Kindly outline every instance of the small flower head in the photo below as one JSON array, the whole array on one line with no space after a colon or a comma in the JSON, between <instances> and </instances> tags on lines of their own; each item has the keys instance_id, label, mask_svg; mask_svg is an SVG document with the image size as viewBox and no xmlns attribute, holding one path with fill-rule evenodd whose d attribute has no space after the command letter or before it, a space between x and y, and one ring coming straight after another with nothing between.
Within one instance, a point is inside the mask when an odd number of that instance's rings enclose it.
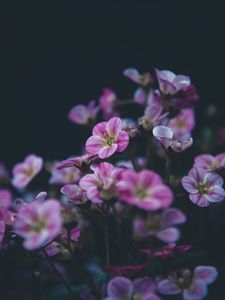
<instances>
[{"instance_id":1,"label":"small flower head","mask_svg":"<svg viewBox=\"0 0 225 300\"><path fill-rule=\"evenodd\" d=\"M179 238L180 234L179 230L175 227L173 225L185 223L186 219L185 215L179 210L175 208L169 208L160 213L153 213L149 214L146 218L142 218L138 217L134 220L134 233L138 236L143 237L154 236L166 243L172 243L176 242Z\"/></svg>"},{"instance_id":2,"label":"small flower head","mask_svg":"<svg viewBox=\"0 0 225 300\"><path fill-rule=\"evenodd\" d=\"M47 200L43 202L36 200L23 206L19 209L18 214L16 220L14 224L14 230L16 234L24 239L24 247L28 250L33 250L38 248L42 246L49 241L53 239L60 233L62 226L61 210L59 202L55 200Z\"/></svg>"},{"instance_id":3,"label":"small flower head","mask_svg":"<svg viewBox=\"0 0 225 300\"><path fill-rule=\"evenodd\" d=\"M41 170L43 166L43 159L40 157L30 154L32 155L28 155L22 163L19 163L15 165L12 172L13 172L13 179L12 184L17 188L23 188L27 186L30 182Z\"/></svg>"},{"instance_id":4,"label":"small flower head","mask_svg":"<svg viewBox=\"0 0 225 300\"><path fill-rule=\"evenodd\" d=\"M95 105L95 101L93 100L86 105L77 105L73 107L70 111L68 116L71 121L77 124L84 125L88 125L94 122L95 120L100 107L96 106Z\"/></svg>"},{"instance_id":5,"label":"small flower head","mask_svg":"<svg viewBox=\"0 0 225 300\"><path fill-rule=\"evenodd\" d=\"M90 165L90 163L98 156L89 154L84 154L84 155L73 157L67 159L59 163L57 167L59 169L63 169L68 168L75 167L82 170L84 168L85 168Z\"/></svg>"},{"instance_id":6,"label":"small flower head","mask_svg":"<svg viewBox=\"0 0 225 300\"><path fill-rule=\"evenodd\" d=\"M95 203L102 203L104 199L105 200L109 200L113 198L117 195L117 191L115 187L115 186L117 179L118 173L122 171L121 170L106 162L103 162L98 165L94 165L90 167L94 172L94 174L89 174L82 177L79 184L82 189L87 192L87 198L91 201Z\"/></svg>"},{"instance_id":7,"label":"small flower head","mask_svg":"<svg viewBox=\"0 0 225 300\"><path fill-rule=\"evenodd\" d=\"M58 163L54 163L51 169L51 176L49 180L49 184L54 184L58 185L65 184L70 184L75 183L79 180L80 176L80 170L74 166L62 169L60 169L58 168L59 164Z\"/></svg>"},{"instance_id":8,"label":"small flower head","mask_svg":"<svg viewBox=\"0 0 225 300\"><path fill-rule=\"evenodd\" d=\"M117 96L116 95L111 89L105 88L103 91L103 93L99 100L99 104L100 108L101 109L103 113L105 118L103 119L109 119L115 113L114 110L115 105L117 100Z\"/></svg>"},{"instance_id":9,"label":"small flower head","mask_svg":"<svg viewBox=\"0 0 225 300\"><path fill-rule=\"evenodd\" d=\"M127 147L129 142L129 136L127 132L122 129L122 122L120 118L115 117L106 122L102 122L97 124L93 129L92 136L87 140L86 145L86 150L89 154L97 155L102 159L109 157L116 152L120 152L124 151Z\"/></svg>"},{"instance_id":10,"label":"small flower head","mask_svg":"<svg viewBox=\"0 0 225 300\"><path fill-rule=\"evenodd\" d=\"M133 68L128 68L124 70L123 75L127 77L136 83L145 87L152 83L153 80L150 74L148 73L140 74L139 71Z\"/></svg>"},{"instance_id":11,"label":"small flower head","mask_svg":"<svg viewBox=\"0 0 225 300\"><path fill-rule=\"evenodd\" d=\"M88 199L87 198L86 191L83 190L79 185L73 184L67 184L63 186L60 191L61 191L62 195L63 194L72 200L73 204L81 204L85 203Z\"/></svg>"},{"instance_id":12,"label":"small flower head","mask_svg":"<svg viewBox=\"0 0 225 300\"><path fill-rule=\"evenodd\" d=\"M207 171L215 171L225 167L225 153L221 153L215 156L208 154L203 154L196 157L194 163L194 167L201 168Z\"/></svg>"},{"instance_id":13,"label":"small flower head","mask_svg":"<svg viewBox=\"0 0 225 300\"><path fill-rule=\"evenodd\" d=\"M194 113L193 109L184 109L180 111L180 112L177 116L170 120L168 124L168 127L172 129L174 133L177 137L187 135L185 136L189 136L191 132L194 128L195 124L195 120Z\"/></svg>"},{"instance_id":14,"label":"small flower head","mask_svg":"<svg viewBox=\"0 0 225 300\"><path fill-rule=\"evenodd\" d=\"M159 175L152 171L148 170L143 170L138 173L133 170L127 169L120 173L118 182L117 187L119 194L119 199L131 205L134 205L147 211L154 211L162 208L166 208L170 206L172 202L173 198L172 192L162 181Z\"/></svg>"},{"instance_id":15,"label":"small flower head","mask_svg":"<svg viewBox=\"0 0 225 300\"><path fill-rule=\"evenodd\" d=\"M12 196L11 192L7 189L3 189L1 190L0 191L0 210L1 208L5 208L7 209L11 206L12 202Z\"/></svg>"},{"instance_id":16,"label":"small flower head","mask_svg":"<svg viewBox=\"0 0 225 300\"><path fill-rule=\"evenodd\" d=\"M161 71L157 69L156 70L156 74L159 84L160 89L163 94L168 95L173 95L186 88L191 84L190 78L188 76L180 75L176 75L172 72L167 70L163 70Z\"/></svg>"},{"instance_id":17,"label":"small flower head","mask_svg":"<svg viewBox=\"0 0 225 300\"><path fill-rule=\"evenodd\" d=\"M156 126L163 123L168 115L168 113L163 113L163 107L159 104L152 104L148 106L147 106L144 113L144 116L139 119L139 124L142 125L143 128L148 131L153 129Z\"/></svg>"},{"instance_id":18,"label":"small flower head","mask_svg":"<svg viewBox=\"0 0 225 300\"><path fill-rule=\"evenodd\" d=\"M212 172L207 172L203 169L195 167L189 171L188 176L182 177L182 184L184 188L189 194L189 199L195 204L199 206L204 207L208 206L210 203L219 202L223 200L225 196L225 192L223 188L222 189L223 184L223 180L221 176Z\"/></svg>"}]
</instances>

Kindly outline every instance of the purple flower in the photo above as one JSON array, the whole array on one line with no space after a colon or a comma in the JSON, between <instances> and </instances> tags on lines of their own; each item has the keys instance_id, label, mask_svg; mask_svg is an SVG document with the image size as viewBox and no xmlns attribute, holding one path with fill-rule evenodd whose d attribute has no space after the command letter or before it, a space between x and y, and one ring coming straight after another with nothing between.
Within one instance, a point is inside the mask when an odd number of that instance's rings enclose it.
<instances>
[{"instance_id":1,"label":"purple flower","mask_svg":"<svg viewBox=\"0 0 225 300\"><path fill-rule=\"evenodd\" d=\"M205 169L207 171L215 171L225 167L225 153L221 153L215 156L208 154L203 154L196 157L194 163L194 167Z\"/></svg>"},{"instance_id":2,"label":"purple flower","mask_svg":"<svg viewBox=\"0 0 225 300\"><path fill-rule=\"evenodd\" d=\"M203 169L194 167L189 171L188 176L182 177L182 184L184 188L189 194L189 199L195 204L199 206L204 207L208 206L210 203L219 202L223 200L225 196L225 192L223 188L222 189L223 184L223 180L221 176L212 172L207 172Z\"/></svg>"},{"instance_id":3,"label":"purple flower","mask_svg":"<svg viewBox=\"0 0 225 300\"><path fill-rule=\"evenodd\" d=\"M105 162L103 162L98 165L94 165L90 167L94 172L94 174L89 174L82 177L79 183L81 188L85 191L87 192L87 198L91 201L95 203L102 203L104 199L105 200L109 200L113 198L117 195L117 191L115 187L115 186L117 179L118 173L121 172L121 169L115 167L109 163Z\"/></svg>"},{"instance_id":4,"label":"purple flower","mask_svg":"<svg viewBox=\"0 0 225 300\"><path fill-rule=\"evenodd\" d=\"M173 95L172 100L171 98L170 102L173 107L177 109L181 109L191 107L197 102L199 101L199 97L197 93L196 89L194 85L191 84L185 88L181 90L175 95Z\"/></svg>"},{"instance_id":5,"label":"purple flower","mask_svg":"<svg viewBox=\"0 0 225 300\"><path fill-rule=\"evenodd\" d=\"M58 169L62 169L67 168L74 167L74 166L80 169L89 165L97 156L95 155L88 154L84 154L84 155L73 157L67 159L59 163L57 167Z\"/></svg>"},{"instance_id":6,"label":"purple flower","mask_svg":"<svg viewBox=\"0 0 225 300\"><path fill-rule=\"evenodd\" d=\"M199 266L195 268L193 275L189 270L183 270L177 274L173 274L167 279L162 280L158 284L158 290L161 294L166 295L178 295L182 293L184 300L200 300L204 298L207 294L207 285L215 281L218 274L216 268L209 266Z\"/></svg>"},{"instance_id":7,"label":"purple flower","mask_svg":"<svg viewBox=\"0 0 225 300\"><path fill-rule=\"evenodd\" d=\"M18 214L16 220L14 224L14 230L16 234L24 239L24 247L28 250L33 250L38 248L42 246L56 237L60 232L62 228L61 208L59 202L55 200L47 200L43 202L36 200L32 202L23 206L19 209Z\"/></svg>"},{"instance_id":8,"label":"purple flower","mask_svg":"<svg viewBox=\"0 0 225 300\"><path fill-rule=\"evenodd\" d=\"M151 213L145 218L136 217L134 220L134 233L138 236L143 237L154 236L166 243L171 243L175 242L179 239L180 235L179 230L175 227L173 225L185 223L186 219L185 215L179 210L175 208L170 208L165 210L160 213Z\"/></svg>"},{"instance_id":9,"label":"purple flower","mask_svg":"<svg viewBox=\"0 0 225 300\"><path fill-rule=\"evenodd\" d=\"M106 300L130 300L134 299L145 300L160 300L160 298L155 294L155 290L156 286L153 280L152 280L148 277L139 278L132 281L126 277L118 276L109 281L107 288L107 295Z\"/></svg>"},{"instance_id":10,"label":"purple flower","mask_svg":"<svg viewBox=\"0 0 225 300\"><path fill-rule=\"evenodd\" d=\"M51 176L49 180L49 184L59 184L57 185L64 184L71 184L77 182L80 178L80 170L74 166L62 169L58 169L59 163L54 163L51 169Z\"/></svg>"},{"instance_id":11,"label":"purple flower","mask_svg":"<svg viewBox=\"0 0 225 300\"><path fill-rule=\"evenodd\" d=\"M161 143L166 149L170 147L173 151L177 152L181 152L185 150L190 147L193 143L193 139L191 137L184 135L177 137L176 136L171 128L164 126L157 126L153 128L153 134L155 138L161 142Z\"/></svg>"},{"instance_id":12,"label":"purple flower","mask_svg":"<svg viewBox=\"0 0 225 300\"><path fill-rule=\"evenodd\" d=\"M43 159L40 157L30 154L32 155L28 155L25 159L24 162L16 164L13 169L13 179L12 184L17 188L23 188L27 186L30 182L41 170L43 166Z\"/></svg>"},{"instance_id":13,"label":"purple flower","mask_svg":"<svg viewBox=\"0 0 225 300\"><path fill-rule=\"evenodd\" d=\"M61 191L61 193L65 195L72 200L73 204L81 204L85 203L88 199L87 198L86 191L83 190L79 185L73 184L67 184L62 187L60 191Z\"/></svg>"},{"instance_id":14,"label":"purple flower","mask_svg":"<svg viewBox=\"0 0 225 300\"><path fill-rule=\"evenodd\" d=\"M176 75L172 72L167 70L163 70L161 71L157 69L155 69L157 78L158 80L160 89L163 94L168 95L173 95L186 88L191 84L190 78L188 76L180 75Z\"/></svg>"},{"instance_id":15,"label":"purple flower","mask_svg":"<svg viewBox=\"0 0 225 300\"><path fill-rule=\"evenodd\" d=\"M134 205L145 210L150 211L154 211L162 208L166 208L170 206L173 200L173 196L172 192L163 182L159 175L152 171L148 170L143 170L139 173L134 171L135 170L126 169L119 174L118 179L116 186L118 190L119 194L119 200L127 203L130 205Z\"/></svg>"},{"instance_id":16,"label":"purple flower","mask_svg":"<svg viewBox=\"0 0 225 300\"><path fill-rule=\"evenodd\" d=\"M140 74L136 69L132 68L128 68L124 70L123 75L127 77L136 83L143 86L148 86L151 82L152 84L152 78L150 74L148 73Z\"/></svg>"},{"instance_id":17,"label":"purple flower","mask_svg":"<svg viewBox=\"0 0 225 300\"><path fill-rule=\"evenodd\" d=\"M105 88L103 91L103 93L99 100L99 105L104 115L104 119L108 119L107 120L113 116L114 114L115 116L114 108L117 100L117 96L116 95L111 89Z\"/></svg>"},{"instance_id":18,"label":"purple flower","mask_svg":"<svg viewBox=\"0 0 225 300\"><path fill-rule=\"evenodd\" d=\"M156 126L163 123L168 115L168 113L163 113L163 108L160 104L156 104L154 103L152 104L147 106L144 113L144 116L139 119L139 125L142 125L143 128L148 131L153 129Z\"/></svg>"},{"instance_id":19,"label":"purple flower","mask_svg":"<svg viewBox=\"0 0 225 300\"><path fill-rule=\"evenodd\" d=\"M116 152L120 152L124 151L127 147L129 142L129 136L127 132L122 129L122 121L119 117L115 117L106 122L102 122L97 124L93 129L92 136L87 140L86 145L86 151L93 155L98 155L102 159L109 157Z\"/></svg>"},{"instance_id":20,"label":"purple flower","mask_svg":"<svg viewBox=\"0 0 225 300\"><path fill-rule=\"evenodd\" d=\"M174 134L176 137L185 136L189 137L191 132L194 128L195 124L195 120L194 113L193 109L184 109L180 111L180 112L177 116L171 119L170 120L167 126L173 130Z\"/></svg>"},{"instance_id":21,"label":"purple flower","mask_svg":"<svg viewBox=\"0 0 225 300\"><path fill-rule=\"evenodd\" d=\"M84 125L88 125L94 121L95 121L99 108L98 106L95 106L95 100L91 100L87 105L88 106L82 105L77 105L73 107L70 111L68 116L71 121L77 124Z\"/></svg>"}]
</instances>

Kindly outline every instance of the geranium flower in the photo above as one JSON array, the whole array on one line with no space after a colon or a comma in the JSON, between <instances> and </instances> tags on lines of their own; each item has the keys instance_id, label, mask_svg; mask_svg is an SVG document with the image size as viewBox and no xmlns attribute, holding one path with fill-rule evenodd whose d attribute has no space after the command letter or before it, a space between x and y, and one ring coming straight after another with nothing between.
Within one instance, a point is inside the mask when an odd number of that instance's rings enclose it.
<instances>
[{"instance_id":1,"label":"geranium flower","mask_svg":"<svg viewBox=\"0 0 225 300\"><path fill-rule=\"evenodd\" d=\"M23 188L27 186L30 182L41 170L43 166L43 160L42 158L32 154L28 155L22 163L19 163L15 165L12 172L13 172L13 177L12 184L17 188Z\"/></svg>"},{"instance_id":2,"label":"geranium flower","mask_svg":"<svg viewBox=\"0 0 225 300\"><path fill-rule=\"evenodd\" d=\"M79 169L75 167L74 166L62 169L60 169L58 168L59 164L55 162L51 168L51 176L49 180L49 184L71 184L77 182L80 178L80 173L81 173Z\"/></svg>"},{"instance_id":3,"label":"geranium flower","mask_svg":"<svg viewBox=\"0 0 225 300\"><path fill-rule=\"evenodd\" d=\"M115 117L106 122L102 122L97 124L93 129L92 136L87 140L86 145L86 151L93 155L98 155L102 159L109 157L116 152L121 152L127 148L129 141L129 136L127 132L122 129L122 123L121 118Z\"/></svg>"},{"instance_id":4,"label":"geranium flower","mask_svg":"<svg viewBox=\"0 0 225 300\"><path fill-rule=\"evenodd\" d=\"M172 192L163 182L159 175L152 171L148 170L143 170L138 173L133 170L127 169L120 173L117 184L116 184L119 194L119 200L126 202L130 205L134 205L145 210L150 211L154 211L163 208L169 207L172 202L173 198Z\"/></svg>"},{"instance_id":5,"label":"geranium flower","mask_svg":"<svg viewBox=\"0 0 225 300\"><path fill-rule=\"evenodd\" d=\"M60 232L62 228L62 220L60 210L61 210L59 202L55 200L47 200L43 202L36 200L23 206L19 209L18 214L16 220L14 224L14 230L16 234L24 239L24 247L28 250L33 250L38 248L42 246L56 237Z\"/></svg>"},{"instance_id":6,"label":"geranium flower","mask_svg":"<svg viewBox=\"0 0 225 300\"><path fill-rule=\"evenodd\" d=\"M77 105L72 108L69 113L68 118L73 122L77 124L84 125L88 125L94 121L95 121L99 108L98 106L95 106L96 104L95 100L91 100L86 106L84 105Z\"/></svg>"},{"instance_id":7,"label":"geranium flower","mask_svg":"<svg viewBox=\"0 0 225 300\"><path fill-rule=\"evenodd\" d=\"M152 280L148 277L139 278L132 281L126 277L118 276L109 281L107 288L107 295L106 300L125 300L123 299L130 300L134 299L145 300L160 300L160 299L155 293L156 286L153 280Z\"/></svg>"},{"instance_id":8,"label":"geranium flower","mask_svg":"<svg viewBox=\"0 0 225 300\"><path fill-rule=\"evenodd\" d=\"M174 152L181 152L185 150L190 147L193 143L193 139L190 137L188 137L185 135L177 137L172 129L166 126L157 126L153 128L153 134L155 138L161 142L161 143L166 149L170 147Z\"/></svg>"},{"instance_id":9,"label":"geranium flower","mask_svg":"<svg viewBox=\"0 0 225 300\"><path fill-rule=\"evenodd\" d=\"M194 271L192 275L189 270L183 270L179 273L175 274L171 274L170 278L162 280L158 284L158 290L161 294L166 295L178 295L182 293L184 300L200 300L204 298L207 294L207 288L208 284L210 284L215 281L218 274L216 268L209 266L197 266Z\"/></svg>"},{"instance_id":10,"label":"geranium flower","mask_svg":"<svg viewBox=\"0 0 225 300\"><path fill-rule=\"evenodd\" d=\"M179 239L180 235L179 230L175 227L173 225L185 223L186 219L185 215L179 210L175 208L170 208L165 210L161 213L154 213L148 214L147 218L135 217L133 225L135 235L142 237L154 236L166 243L171 243L175 242Z\"/></svg>"},{"instance_id":11,"label":"geranium flower","mask_svg":"<svg viewBox=\"0 0 225 300\"><path fill-rule=\"evenodd\" d=\"M194 113L193 109L182 109L178 115L170 120L167 126L172 129L174 133L177 137L181 136L181 137L186 135L188 137L190 136L191 132L194 128L195 124L195 120Z\"/></svg>"},{"instance_id":12,"label":"geranium flower","mask_svg":"<svg viewBox=\"0 0 225 300\"><path fill-rule=\"evenodd\" d=\"M123 75L127 77L136 83L140 85L145 86L149 85L152 81L152 77L151 77L150 73L148 73L140 74L139 71L134 68L128 68L123 71Z\"/></svg>"},{"instance_id":13,"label":"geranium flower","mask_svg":"<svg viewBox=\"0 0 225 300\"><path fill-rule=\"evenodd\" d=\"M194 167L205 169L207 171L215 171L225 167L225 153L221 153L215 156L208 154L203 154L196 157L194 161Z\"/></svg>"},{"instance_id":14,"label":"geranium flower","mask_svg":"<svg viewBox=\"0 0 225 300\"><path fill-rule=\"evenodd\" d=\"M207 172L203 169L195 167L189 171L188 176L182 177L182 184L184 188L189 194L189 199L195 204L199 206L204 207L208 206L210 203L219 202L223 200L225 196L225 192L223 188L222 189L223 184L223 180L221 176L212 172Z\"/></svg>"},{"instance_id":15,"label":"geranium flower","mask_svg":"<svg viewBox=\"0 0 225 300\"><path fill-rule=\"evenodd\" d=\"M91 201L95 203L102 203L104 199L105 200L109 200L113 198L117 195L117 191L115 187L116 182L118 173L121 172L121 169L115 167L109 163L105 162L103 162L98 165L95 165L91 166L92 171L93 169L94 174L89 174L82 177L79 183L80 187L85 191L87 192L87 198Z\"/></svg>"},{"instance_id":16,"label":"geranium flower","mask_svg":"<svg viewBox=\"0 0 225 300\"><path fill-rule=\"evenodd\" d=\"M157 69L155 69L156 74L159 84L160 89L163 94L168 95L173 95L186 88L191 84L191 81L189 77L188 76L180 75L176 75L172 72L167 70L163 70L161 71Z\"/></svg>"},{"instance_id":17,"label":"geranium flower","mask_svg":"<svg viewBox=\"0 0 225 300\"><path fill-rule=\"evenodd\" d=\"M104 119L108 119L114 115L116 114L117 115L118 113L114 111L115 105L117 101L117 97L115 93L110 89L109 88L105 88L103 91L103 93L99 100L99 104L100 108L102 111L104 115Z\"/></svg>"}]
</instances>

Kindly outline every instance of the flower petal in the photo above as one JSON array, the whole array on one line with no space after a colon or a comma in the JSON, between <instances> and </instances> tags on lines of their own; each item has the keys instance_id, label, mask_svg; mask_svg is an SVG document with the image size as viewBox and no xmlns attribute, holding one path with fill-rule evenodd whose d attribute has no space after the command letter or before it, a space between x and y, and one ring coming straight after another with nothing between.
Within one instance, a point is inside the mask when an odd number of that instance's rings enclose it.
<instances>
[{"instance_id":1,"label":"flower petal","mask_svg":"<svg viewBox=\"0 0 225 300\"><path fill-rule=\"evenodd\" d=\"M127 147L129 143L129 136L127 132L123 130L118 134L117 142L116 140L116 142L118 146L117 151L117 152L121 152L125 150Z\"/></svg>"},{"instance_id":2,"label":"flower petal","mask_svg":"<svg viewBox=\"0 0 225 300\"><path fill-rule=\"evenodd\" d=\"M184 290L183 296L184 300L200 300L204 298L207 294L207 287L203 280L195 280L192 285L190 289L186 290Z\"/></svg>"},{"instance_id":3,"label":"flower petal","mask_svg":"<svg viewBox=\"0 0 225 300\"><path fill-rule=\"evenodd\" d=\"M178 229L174 227L170 227L170 228L165 229L158 232L156 235L157 238L167 243L173 243L177 241L179 239L180 235L179 231Z\"/></svg>"},{"instance_id":4,"label":"flower petal","mask_svg":"<svg viewBox=\"0 0 225 300\"><path fill-rule=\"evenodd\" d=\"M115 300L130 299L133 291L133 287L132 282L128 279L124 277L119 276L117 277L116 277L111 280L110 281L107 287L107 290L108 296Z\"/></svg>"},{"instance_id":5,"label":"flower petal","mask_svg":"<svg viewBox=\"0 0 225 300\"><path fill-rule=\"evenodd\" d=\"M195 268L194 274L194 278L203 280L205 283L210 284L215 281L218 275L218 273L215 267L209 266L199 266Z\"/></svg>"},{"instance_id":6,"label":"flower petal","mask_svg":"<svg viewBox=\"0 0 225 300\"><path fill-rule=\"evenodd\" d=\"M181 291L178 287L173 280L165 279L161 281L158 284L157 288L160 293L166 295L177 295L181 293Z\"/></svg>"},{"instance_id":7,"label":"flower petal","mask_svg":"<svg viewBox=\"0 0 225 300\"><path fill-rule=\"evenodd\" d=\"M183 212L175 208L170 208L164 211L163 212L161 216L161 222L164 226L168 226L176 224L181 224L185 222L186 221L186 217L183 213Z\"/></svg>"},{"instance_id":8,"label":"flower petal","mask_svg":"<svg viewBox=\"0 0 225 300\"><path fill-rule=\"evenodd\" d=\"M97 135L92 135L94 136L89 137L87 141L86 142L86 146L85 144L86 150L87 152L91 154L95 154L94 155L98 154L100 150L101 150L103 146L104 148L105 140L103 138Z\"/></svg>"},{"instance_id":9,"label":"flower petal","mask_svg":"<svg viewBox=\"0 0 225 300\"><path fill-rule=\"evenodd\" d=\"M122 129L122 123L121 119L117 117L114 117L112 118L108 121L106 125L106 129L107 133L111 136L116 137L118 136Z\"/></svg>"}]
</instances>

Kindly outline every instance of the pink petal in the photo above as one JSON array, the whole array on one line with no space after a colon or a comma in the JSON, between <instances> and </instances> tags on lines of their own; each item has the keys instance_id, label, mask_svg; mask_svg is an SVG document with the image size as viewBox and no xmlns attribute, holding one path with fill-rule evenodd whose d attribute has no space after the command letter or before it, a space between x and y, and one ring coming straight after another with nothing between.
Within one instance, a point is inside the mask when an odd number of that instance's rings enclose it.
<instances>
[{"instance_id":1,"label":"pink petal","mask_svg":"<svg viewBox=\"0 0 225 300\"><path fill-rule=\"evenodd\" d=\"M96 187L98 185L99 181L97 177L95 177L97 176L93 174L89 174L87 175L86 175L80 179L79 184L82 189L86 191L89 191L87 190L93 187Z\"/></svg>"},{"instance_id":2,"label":"pink petal","mask_svg":"<svg viewBox=\"0 0 225 300\"><path fill-rule=\"evenodd\" d=\"M223 201L223 200L225 196L225 192L223 188L219 186L214 186L210 188L207 194L206 196L205 194L206 199L210 202L218 202Z\"/></svg>"},{"instance_id":3,"label":"pink petal","mask_svg":"<svg viewBox=\"0 0 225 300\"><path fill-rule=\"evenodd\" d=\"M223 178L217 174L212 172L208 172L210 173L206 173L206 175L204 177L204 183L206 183L211 186L215 185L222 186L223 184Z\"/></svg>"},{"instance_id":4,"label":"pink petal","mask_svg":"<svg viewBox=\"0 0 225 300\"><path fill-rule=\"evenodd\" d=\"M159 292L162 294L167 295L177 295L181 293L181 291L174 282L174 281L167 279L165 279L163 280L158 283L158 287L157 287Z\"/></svg>"},{"instance_id":5,"label":"pink petal","mask_svg":"<svg viewBox=\"0 0 225 300\"><path fill-rule=\"evenodd\" d=\"M107 287L108 298L109 297L111 297L113 299L130 299L133 291L133 287L132 282L128 279L124 277L119 277L115 277L115 278L111 280L110 281Z\"/></svg>"},{"instance_id":6,"label":"pink petal","mask_svg":"<svg viewBox=\"0 0 225 300\"><path fill-rule=\"evenodd\" d=\"M205 207L209 206L209 203L206 197L199 194L191 194L190 193L189 198L194 204L196 204L201 207Z\"/></svg>"},{"instance_id":7,"label":"pink petal","mask_svg":"<svg viewBox=\"0 0 225 300\"><path fill-rule=\"evenodd\" d=\"M146 170L142 170L139 174L138 182L145 187L153 186L155 185L162 184L162 180L159 175L154 172L155 171Z\"/></svg>"},{"instance_id":8,"label":"pink petal","mask_svg":"<svg viewBox=\"0 0 225 300\"><path fill-rule=\"evenodd\" d=\"M87 141L86 142L86 146L85 144L86 150L87 152L94 155L98 154L100 150L104 147L105 143L105 140L101 137L97 135L96 135L89 137Z\"/></svg>"},{"instance_id":9,"label":"pink petal","mask_svg":"<svg viewBox=\"0 0 225 300\"><path fill-rule=\"evenodd\" d=\"M113 144L110 146L106 146L101 148L98 152L98 154L99 158L104 159L109 157L116 152L116 151L118 147L118 145L117 144Z\"/></svg>"},{"instance_id":10,"label":"pink petal","mask_svg":"<svg viewBox=\"0 0 225 300\"><path fill-rule=\"evenodd\" d=\"M134 294L143 295L143 296L149 293L155 292L156 286L155 282L153 280L146 276L146 277L135 279L133 282L134 290Z\"/></svg>"},{"instance_id":11,"label":"pink petal","mask_svg":"<svg viewBox=\"0 0 225 300\"><path fill-rule=\"evenodd\" d=\"M200 279L204 281L205 283L210 284L215 281L218 275L218 273L215 267L207 266L199 266L195 268L194 274L194 278L196 279Z\"/></svg>"},{"instance_id":12,"label":"pink petal","mask_svg":"<svg viewBox=\"0 0 225 300\"><path fill-rule=\"evenodd\" d=\"M197 184L195 180L195 179L190 176L187 176L183 177L181 181L182 183L183 188L190 193L192 193L193 194L198 192L197 188Z\"/></svg>"},{"instance_id":13,"label":"pink petal","mask_svg":"<svg viewBox=\"0 0 225 300\"><path fill-rule=\"evenodd\" d=\"M129 143L129 136L127 132L123 130L118 134L117 140L116 142L118 146L117 151L117 152L121 152L125 150L127 147Z\"/></svg>"},{"instance_id":14,"label":"pink petal","mask_svg":"<svg viewBox=\"0 0 225 300\"><path fill-rule=\"evenodd\" d=\"M118 136L122 129L122 123L121 119L117 117L114 117L112 118L108 121L106 125L106 129L107 133L111 136L116 137Z\"/></svg>"},{"instance_id":15,"label":"pink petal","mask_svg":"<svg viewBox=\"0 0 225 300\"><path fill-rule=\"evenodd\" d=\"M186 220L186 216L179 210L175 208L170 208L164 211L163 212L161 216L161 222L164 226L168 226L176 224L181 224L185 222Z\"/></svg>"},{"instance_id":16,"label":"pink petal","mask_svg":"<svg viewBox=\"0 0 225 300\"><path fill-rule=\"evenodd\" d=\"M180 235L179 231L178 229L174 227L170 227L170 228L165 229L158 232L156 236L159 239L167 243L171 243L175 242L179 239Z\"/></svg>"},{"instance_id":17,"label":"pink petal","mask_svg":"<svg viewBox=\"0 0 225 300\"><path fill-rule=\"evenodd\" d=\"M70 110L68 117L72 122L83 125L87 123L89 116L87 109L84 105L78 105L74 107Z\"/></svg>"},{"instance_id":18,"label":"pink petal","mask_svg":"<svg viewBox=\"0 0 225 300\"><path fill-rule=\"evenodd\" d=\"M98 124L94 126L92 133L92 135L96 135L102 137L104 137L106 133L106 124L108 123L104 122L102 122L98 123Z\"/></svg>"},{"instance_id":19,"label":"pink petal","mask_svg":"<svg viewBox=\"0 0 225 300\"><path fill-rule=\"evenodd\" d=\"M135 91L134 96L134 102L139 104L144 105L146 100L146 93L143 88L139 88Z\"/></svg>"},{"instance_id":20,"label":"pink petal","mask_svg":"<svg viewBox=\"0 0 225 300\"><path fill-rule=\"evenodd\" d=\"M204 298L207 294L207 288L205 282L201 280L197 280L195 281L194 281L190 289L186 290L184 290L183 296L184 300L200 300Z\"/></svg>"}]
</instances>

